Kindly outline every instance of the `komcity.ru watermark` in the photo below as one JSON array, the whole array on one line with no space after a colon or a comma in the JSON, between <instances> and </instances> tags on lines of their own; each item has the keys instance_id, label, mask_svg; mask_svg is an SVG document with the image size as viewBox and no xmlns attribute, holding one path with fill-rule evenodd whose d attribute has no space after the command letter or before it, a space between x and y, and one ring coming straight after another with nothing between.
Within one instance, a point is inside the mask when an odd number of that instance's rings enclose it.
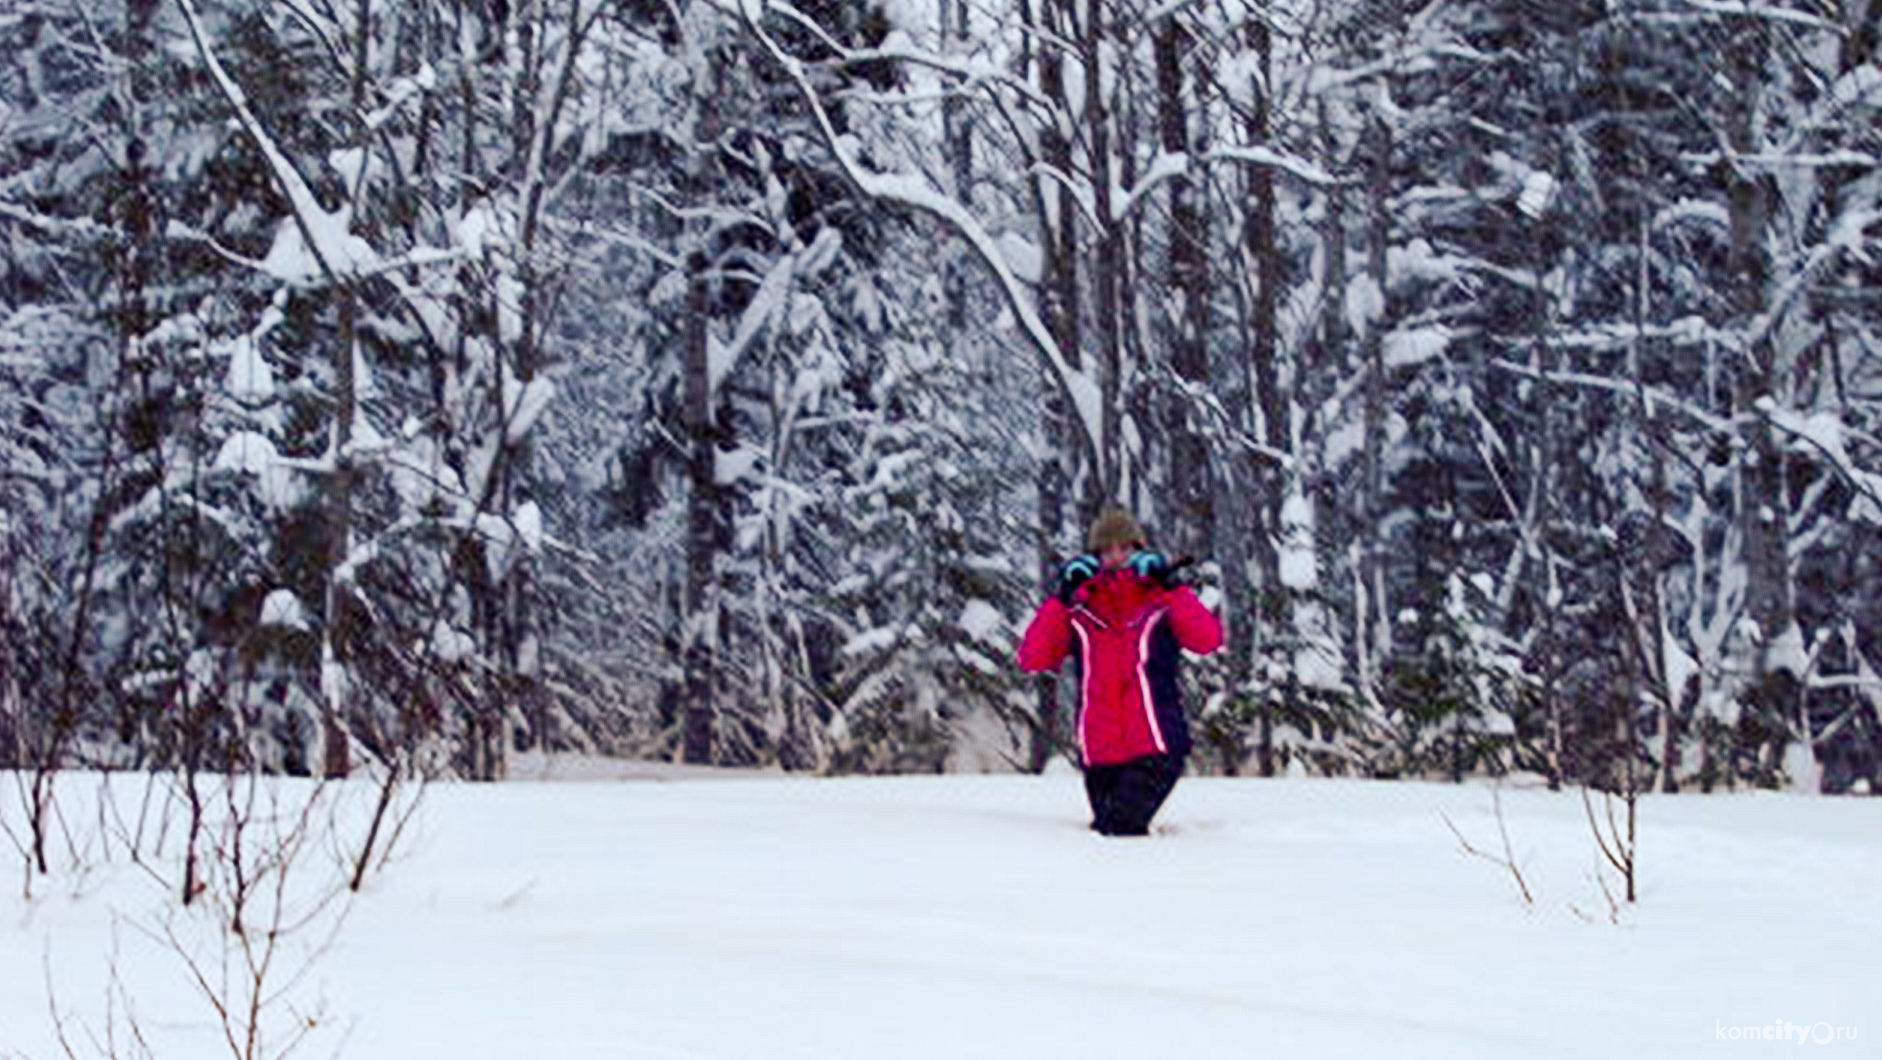
<instances>
[{"instance_id":1,"label":"komcity.ru watermark","mask_svg":"<svg viewBox=\"0 0 1882 1060\"><path fill-rule=\"evenodd\" d=\"M1799 1024L1784 1019L1762 1024L1727 1024L1722 1020L1715 1020L1715 1036L1717 1040L1732 1041L1759 1041L1806 1045L1810 1044L1823 1045L1857 1041L1858 1027L1834 1025L1826 1021L1809 1024Z\"/></svg>"}]
</instances>

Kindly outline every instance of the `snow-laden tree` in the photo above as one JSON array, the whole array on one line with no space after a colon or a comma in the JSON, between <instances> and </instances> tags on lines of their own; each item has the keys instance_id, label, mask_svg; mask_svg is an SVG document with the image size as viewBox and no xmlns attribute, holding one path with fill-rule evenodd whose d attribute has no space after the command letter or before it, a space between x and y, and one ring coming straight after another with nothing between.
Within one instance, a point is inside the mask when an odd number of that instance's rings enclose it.
<instances>
[{"instance_id":1,"label":"snow-laden tree","mask_svg":"<svg viewBox=\"0 0 1882 1060\"><path fill-rule=\"evenodd\" d=\"M0 26L13 61L0 87L0 187L0 221L8 235L0 279L0 311L5 317L6 422L5 437L7 670L7 758L39 769L34 808L44 807L44 777L79 745L98 746L122 725L119 690L106 682L107 670L124 664L132 641L130 616L99 598L112 589L111 528L135 495L137 476L148 476L173 387L167 367L146 356L141 337L174 289L164 287L156 186L163 176L160 160L183 147L186 105L162 100L151 4L92 12L26 10ZM94 131L83 138L68 135L74 123Z\"/></svg>"},{"instance_id":2,"label":"snow-laden tree","mask_svg":"<svg viewBox=\"0 0 1882 1060\"><path fill-rule=\"evenodd\" d=\"M1848 731L1867 708L1854 702L1812 721L1806 707L1814 636L1801 621L1798 573L1849 550L1824 546L1861 534L1865 451L1849 430L1862 413L1860 310L1817 292L1865 257L1865 185L1869 75L1844 44L1864 37L1857 11L1846 26L1800 8L1733 9L1653 4L1566 6L1539 20L1529 4L1427 8L1404 24L1452 42L1393 83L1394 146L1384 306L1401 324L1382 338L1381 361L1398 363L1391 413L1406 423L1401 490L1435 474L1455 495L1445 561L1492 577L1497 622L1550 678L1551 771L1576 770L1576 748L1608 743L1616 715L1603 704L1618 694L1630 739L1621 743L1669 788L1683 775L1778 777L1781 747L1809 748L1820 724ZM1818 579L1820 613L1843 613L1848 590ZM1783 772L1798 780L1813 767L1796 753ZM1377 515L1359 521L1362 532L1383 533ZM1425 430L1410 410L1443 415Z\"/></svg>"},{"instance_id":3,"label":"snow-laden tree","mask_svg":"<svg viewBox=\"0 0 1882 1060\"><path fill-rule=\"evenodd\" d=\"M1862 388L1845 385L1864 372L1863 311L1835 297L1832 278L1862 267L1869 201L1861 191L1872 142L1863 118L1874 107L1864 66L1846 46L1864 35L1855 12L1846 26L1807 10L1705 11L1641 6L1613 10L1574 37L1577 61L1558 95L1589 99L1582 122L1559 124L1566 211L1599 241L1563 249L1550 294L1552 333L1525 364L1557 373L1544 401L1565 397L1583 411L1552 444L1581 436L1601 455L1588 466L1591 507L1580 512L1613 540L1623 637L1614 656L1638 698L1660 786L1673 787L1682 777L1788 779L1815 789L1817 734L1809 714L1813 641L1836 629L1855 585L1832 576L1813 578L1815 593L1800 592L1800 571L1833 569L1864 532L1865 451L1844 433L1867 418ZM1859 704L1837 711L1846 729ZM1722 76L1707 56L1728 58Z\"/></svg>"},{"instance_id":4,"label":"snow-laden tree","mask_svg":"<svg viewBox=\"0 0 1882 1060\"><path fill-rule=\"evenodd\" d=\"M356 743L397 767L405 750L433 733L461 737L470 773L500 772L504 727L524 715L539 658L527 569L545 537L527 486L527 438L553 393L542 343L556 273L543 215L558 204L549 186L577 162L578 103L600 90L600 75L575 76L598 5L531 5L510 13L352 4L313 11L296 4L133 5L27 18L17 25L48 39L66 116L93 106L105 132L51 156L22 150L15 186L38 197L12 214L16 224L68 238L9 273L10 289L48 305L43 260L95 242L102 253L59 278L99 289L84 314L120 337L96 351L86 383L101 399L94 429L121 446L85 483L102 501L97 585L111 596L72 640L110 651L110 699L133 706L118 735L134 736L142 709L168 725L202 707L239 753L302 769L320 752L327 772L344 771Z\"/></svg>"},{"instance_id":5,"label":"snow-laden tree","mask_svg":"<svg viewBox=\"0 0 1882 1060\"><path fill-rule=\"evenodd\" d=\"M0 32L15 60L0 77L0 495L4 495L0 755L23 764L254 759L274 768L339 772L366 756L402 766L423 745L466 775L497 776L511 747L575 747L842 771L1046 763L1064 744L1063 690L1012 674L1003 647L1099 501L1129 503L1227 612L1231 651L1195 669L1200 724L1224 769L1445 773L1530 767L1562 780L1851 785L1877 768L1870 546L1877 517L1871 237L1877 207L1873 4L1140 2L1117 0L840 4L124 0L9 11Z\"/></svg>"}]
</instances>

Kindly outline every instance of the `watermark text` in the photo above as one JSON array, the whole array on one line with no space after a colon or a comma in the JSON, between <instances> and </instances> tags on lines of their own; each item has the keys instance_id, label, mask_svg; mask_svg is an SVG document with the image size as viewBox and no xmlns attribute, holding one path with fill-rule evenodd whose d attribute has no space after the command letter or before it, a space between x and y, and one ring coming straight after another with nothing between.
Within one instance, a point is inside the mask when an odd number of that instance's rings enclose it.
<instances>
[{"instance_id":1,"label":"watermark text","mask_svg":"<svg viewBox=\"0 0 1882 1060\"><path fill-rule=\"evenodd\" d=\"M1858 1027L1838 1025L1825 1021L1810 1023L1798 1023L1783 1019L1757 1024L1728 1023L1722 1020L1715 1020L1715 1039L1723 1041L1757 1041L1806 1045L1826 1045L1858 1041Z\"/></svg>"}]
</instances>

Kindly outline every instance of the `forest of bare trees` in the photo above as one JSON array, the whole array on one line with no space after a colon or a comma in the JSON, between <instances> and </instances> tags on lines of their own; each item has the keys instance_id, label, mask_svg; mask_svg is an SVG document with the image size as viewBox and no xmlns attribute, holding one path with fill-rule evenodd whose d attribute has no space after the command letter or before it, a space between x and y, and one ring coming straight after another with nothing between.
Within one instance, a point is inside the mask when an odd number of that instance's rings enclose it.
<instances>
[{"instance_id":1,"label":"forest of bare trees","mask_svg":"<svg viewBox=\"0 0 1882 1060\"><path fill-rule=\"evenodd\" d=\"M1203 769L1442 778L1517 771L1610 790L1703 790L1752 785L1869 793L1879 779L1882 374L1876 228L1882 220L1882 3L1875 0L1287 0L18 0L0 13L0 767L245 769L334 776L362 767L497 779L516 750L572 750L831 773L1044 768L1067 748L1070 690L1017 673L1010 646L1054 567L1107 499L1132 507L1229 620L1229 651L1189 667Z\"/></svg>"}]
</instances>

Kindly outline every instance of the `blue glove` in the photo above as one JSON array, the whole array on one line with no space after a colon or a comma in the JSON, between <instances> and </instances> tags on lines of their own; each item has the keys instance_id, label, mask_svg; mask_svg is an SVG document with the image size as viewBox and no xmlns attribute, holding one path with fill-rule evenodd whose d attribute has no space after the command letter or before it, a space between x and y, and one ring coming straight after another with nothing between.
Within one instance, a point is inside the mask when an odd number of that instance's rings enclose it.
<instances>
[{"instance_id":1,"label":"blue glove","mask_svg":"<svg viewBox=\"0 0 1882 1060\"><path fill-rule=\"evenodd\" d=\"M1100 569L1100 561L1094 556L1087 554L1080 554L1069 559L1062 564L1059 570L1055 595L1068 606L1073 602L1073 596L1078 588L1097 574Z\"/></svg>"},{"instance_id":2,"label":"blue glove","mask_svg":"<svg viewBox=\"0 0 1882 1060\"><path fill-rule=\"evenodd\" d=\"M1143 549L1133 553L1126 562L1126 566L1141 578L1155 582L1165 588L1169 588L1169 580L1174 571L1168 559L1160 553L1152 550Z\"/></svg>"}]
</instances>

